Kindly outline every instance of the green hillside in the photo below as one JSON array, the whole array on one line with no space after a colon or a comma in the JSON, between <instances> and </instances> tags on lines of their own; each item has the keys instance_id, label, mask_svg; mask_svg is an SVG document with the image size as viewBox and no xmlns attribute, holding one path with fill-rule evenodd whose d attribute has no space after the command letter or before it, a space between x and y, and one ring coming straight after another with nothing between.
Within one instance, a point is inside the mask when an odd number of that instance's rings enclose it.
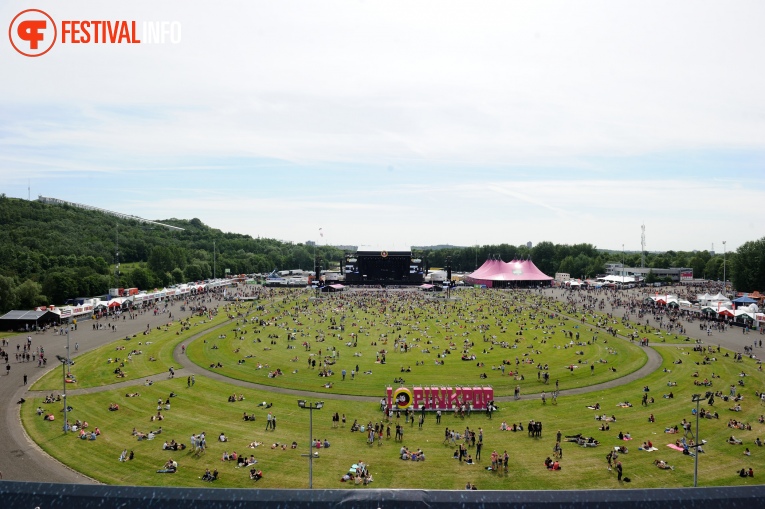
<instances>
[{"instance_id":1,"label":"green hillside","mask_svg":"<svg viewBox=\"0 0 765 509\"><path fill-rule=\"evenodd\" d=\"M255 239L246 235L227 233L208 227L196 218L189 220L167 219L160 221L185 229L178 231L119 218L105 213L68 206L61 206L0 196L0 312L18 308L25 309L47 304L60 304L72 297L103 295L112 287L150 288L213 277L213 244L215 242L217 275L221 276L226 268L233 274L265 272L278 268L313 268L314 247L268 239ZM342 252L331 247L319 246L316 253L326 262L340 263ZM118 283L115 274L117 243L119 247L119 261L127 270L121 270Z\"/></svg>"}]
</instances>

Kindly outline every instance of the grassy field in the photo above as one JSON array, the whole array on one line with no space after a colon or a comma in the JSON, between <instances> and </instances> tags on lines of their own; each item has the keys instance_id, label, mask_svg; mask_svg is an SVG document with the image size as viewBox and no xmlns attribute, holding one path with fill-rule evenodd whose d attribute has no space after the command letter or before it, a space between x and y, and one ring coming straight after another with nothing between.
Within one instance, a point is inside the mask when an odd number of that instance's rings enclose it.
<instances>
[{"instance_id":1,"label":"grassy field","mask_svg":"<svg viewBox=\"0 0 765 509\"><path fill-rule=\"evenodd\" d=\"M425 384L443 385L460 384L492 385L496 396L511 395L517 384L523 393L549 392L558 379L560 389L588 386L615 379L637 370L645 364L647 357L640 347L597 331L589 324L544 312L522 296L506 293L488 294L466 289L458 302L446 302L429 299L419 294L407 295L404 302L352 301L343 297L313 299L305 292L267 303L248 323L239 322L191 343L187 349L189 360L203 367L217 366L216 371L231 378L269 385L337 394L382 395L387 384L397 385L394 380L402 378L410 385ZM328 377L318 376L323 362L335 373ZM488 314L489 307L505 310L500 315ZM396 340L407 345L406 351L394 347ZM270 376L278 367L284 375ZM543 375L549 373L549 382L545 385ZM341 374L343 369L348 373L344 381ZM316 366L309 368L308 361L316 362ZM505 361L505 372L499 370ZM386 364L380 363L385 354Z\"/></svg>"},{"instance_id":2,"label":"grassy field","mask_svg":"<svg viewBox=\"0 0 765 509\"><path fill-rule=\"evenodd\" d=\"M115 342L74 357L75 363L70 371L76 376L77 382L71 388L80 388L97 387L130 380L137 380L168 372L170 366L177 366L172 357L173 350L177 345L195 335L225 323L229 319L227 314L245 310L248 306L230 304L210 320L207 316L195 316L183 319L183 324L177 318L158 329L156 328L147 335L139 334L128 340L120 339L119 328L115 334L104 329L103 334L112 334L115 338ZM53 369L33 385L32 390L59 390L61 386L61 372ZM117 367L121 366L126 376L118 379L114 372ZM127 356L134 351L140 353Z\"/></svg>"},{"instance_id":3,"label":"grassy field","mask_svg":"<svg viewBox=\"0 0 765 509\"><path fill-rule=\"evenodd\" d=\"M720 419L701 419L702 438L708 441L699 463L700 486L754 484L765 467L765 449L754 444L755 437L765 438L765 425L757 421L765 410L755 392L764 389L765 376L753 358L737 362L724 351L702 354L679 338L676 345L651 338L662 358L662 368L639 380L625 385L542 403L538 395L503 404L491 420L482 413L463 419L445 414L439 426L429 413L422 428L406 424L403 443L385 439L383 445L366 445L365 434L349 432L351 422L380 422L379 404L343 398L344 393L380 396L385 385L400 375L408 384L492 384L499 394L512 394L512 388L520 383L524 395L551 389L558 378L561 390L604 382L640 368L647 358L641 348L601 332L593 343L594 326L608 321L602 314L570 314L564 305L528 295L467 291L456 303L425 301L413 296L381 302L378 298L353 302L340 299L312 300L300 291L257 302L259 309L242 318L252 305L230 306L212 322L193 326L186 337L175 335L174 326L150 336L154 341L128 366L135 374L136 386L68 397L74 419L85 420L104 431L97 441L86 441L61 432L61 403L44 404L40 398L27 398L21 409L22 421L31 438L53 457L104 483L130 485L253 487L247 469L220 460L224 451L254 455L265 476L256 486L263 488L303 488L307 481L308 412L298 408L295 397L240 387L198 375L192 388L185 379L163 379L150 386L141 385L144 377L168 371L174 347L207 327L241 313L239 319L186 345L189 357L202 366L220 362L217 372L252 382L315 391L328 379L336 384L323 409L314 413L314 438L330 440L332 447L321 450L314 466L314 487L364 489L338 480L354 462L363 461L370 465L375 488L415 488L462 489L468 481L483 489L575 489L680 487L693 485L693 459L665 446L683 436L663 433L686 418L695 424L691 394L714 390L728 396L731 384L744 396L740 413L728 409L734 405L718 397L714 406ZM77 358L78 386L99 387L125 379L115 379L107 357L114 356L116 347L136 340L116 342ZM444 428L483 428L483 459L472 467L451 458L455 445L443 444ZM548 471L542 463L552 452L557 429L564 435L584 434L602 441L598 448L584 448L564 441L562 471ZM188 445L190 434L205 431L209 449L199 457L189 451L162 451L162 443L171 438ZM606 452L619 444L630 448L620 459L633 483L619 485L605 463ZM543 438L499 430L501 422L526 424L532 418L544 424ZM349 376L318 377L317 371L327 351L335 351L333 370L347 369ZM535 362L519 366L526 379L521 382L490 368L507 359L506 373L515 368L515 356ZM492 449L510 456L508 473L486 471ZM171 391L176 393L163 421L150 421L159 399L166 400ZM426 452L425 463L399 460L401 445ZM264 432L266 409L257 405L268 400L278 420L277 431ZM59 389L59 370L54 370L39 382L46 391ZM163 431L154 441L137 441L130 432L156 430L161 424ZM546 388L536 377L538 364L548 363L552 381ZM617 323L621 333L639 329L641 337L657 330L632 323ZM170 456L181 465L177 474L156 474ZM199 480L205 468L220 470L220 479L212 485ZM615 415L610 431L600 431L595 414ZM413 348L406 353L393 352L393 342L400 336ZM347 417L347 425L333 430L330 416L336 412ZM728 428L729 418L751 424L751 431ZM756 479L739 479L737 469L753 467ZM117 459L123 449L135 451L134 461L121 463ZM271 449L271 443L299 443L297 450ZM34 411L39 406L57 417L48 423ZM637 448L648 439L660 450L646 453ZM452 346L443 366L435 365L436 355ZM659 470L652 461L665 459L675 470ZM646 385L655 402L641 406ZM381 349L387 350L387 364L374 363ZM744 440L744 446L725 443L730 434ZM286 374L273 379L266 374L279 366ZM352 382L349 374L357 362L362 373ZM604 358L592 376L586 364ZM618 431L629 432L635 440L620 441ZM231 394L244 394L245 401L227 402ZM712 380L712 388L693 385L704 378ZM580 340L566 338L563 331L580 332ZM307 368L310 353L317 360L317 370ZM241 420L243 411L257 416L255 422ZM221 431L231 438L226 444L215 441ZM253 450L246 447L254 439L265 443ZM477 360L460 361L463 350ZM616 406L625 400L634 404L629 409ZM109 403L119 403L119 411L109 412ZM572 315L572 321L545 310ZM412 366L412 372L400 373L401 366ZM586 408L597 403L602 407L598 412ZM353 332L359 339L347 346ZM567 365L581 365L572 372ZM674 399L662 397L672 391ZM125 397L139 391L140 397Z\"/></svg>"},{"instance_id":4,"label":"grassy field","mask_svg":"<svg viewBox=\"0 0 765 509\"><path fill-rule=\"evenodd\" d=\"M634 480L625 487L648 488L691 486L694 459L665 446L683 435L664 434L664 429L686 419L693 421L691 395L699 389L692 382L716 374L713 389L728 394L728 387L738 382L741 369L747 372L742 412L728 411L729 404L718 398L714 408L720 413L720 419L702 419L702 435L709 442L699 460L700 485L737 485L754 483L754 479L739 479L735 471L752 466L758 476L765 466L765 449L754 445L754 439L763 435L764 426L756 421L763 410L754 393L765 381L752 360L736 363L721 352L710 365L695 365L702 355L687 348L662 347L663 369L633 384L585 395L559 398L557 405L542 405L538 399L503 404L492 420L479 413L463 420L446 414L439 426L430 414L422 429L407 424L403 444L386 439L383 445L367 446L364 434L348 432L354 418L363 423L380 420L378 405L326 398L324 409L314 412L314 436L332 443L315 461L314 486L321 488L357 488L338 481L351 464L361 460L371 465L375 488L422 488L461 489L468 480L482 489L586 489L620 487L604 460L609 447L627 445L630 453L620 456L626 475ZM212 487L252 487L247 470L220 460L223 451L254 454L266 477L257 483L260 488L295 488L307 486L306 448L309 412L299 409L293 398L246 390L198 376L196 386L188 388L185 380L163 380L150 387L136 386L141 397L125 398L124 389L70 397L74 418L87 420L92 428L98 425L104 434L97 441L84 441L61 432L61 404L42 405L39 399L30 399L22 406L22 418L29 435L52 456L101 481L112 484L187 486L211 486L198 479L206 467L220 469L220 478ZM461 464L451 458L454 447L442 444L444 427L484 429L484 459L476 466ZM565 436L580 433L600 439L602 446L587 449L563 442L562 471L546 471L542 461L550 454L558 428ZM199 458L189 451L163 452L162 441L173 438L188 445L191 433L207 432L209 449ZM501 421L526 423L533 418L545 424L542 439L531 438L524 432L499 431ZM487 472L488 457L493 449L510 453L509 473ZM149 417L156 412L157 398L166 399L171 391L177 393L163 422L149 422ZM397 458L401 444L426 452L426 462L405 462ZM274 402L271 410L278 419L277 432L264 432L266 410L256 404L261 401ZM146 432L162 424L163 432L153 441L138 441L130 435L133 428ZM180 463L179 472L172 475L155 473L170 456ZM599 431L595 413L617 416L609 431ZM725 425L731 417L752 424L753 431L732 430ZM349 422L344 428L332 429L331 413L345 414ZM46 422L34 412L39 404L57 416L56 422ZM645 384L656 401L645 408L639 404ZM135 451L136 459L123 464L116 460L124 448ZM298 442L298 450L271 450L270 444ZM652 464L654 459L664 459L676 469L662 472ZM652 440L659 451L645 452L637 450L644 440ZM724 441L731 433L744 440L745 446L729 445ZM635 439L628 442L616 438L618 431L630 432ZM228 403L227 395L244 393L245 401ZM244 422L241 417L243 412L256 413L256 422ZM231 438L229 443L215 442L221 431ZM110 413L107 408L112 401L120 404L120 411ZM265 443L254 450L246 447L254 439ZM626 400L633 402L633 408L620 408L615 405ZM602 407L600 413L585 407L598 401ZM661 397L672 389L674 399ZM751 450L751 457L742 455L746 446ZM669 381L677 381L677 387L667 387ZM656 423L647 422L652 412Z\"/></svg>"}]
</instances>

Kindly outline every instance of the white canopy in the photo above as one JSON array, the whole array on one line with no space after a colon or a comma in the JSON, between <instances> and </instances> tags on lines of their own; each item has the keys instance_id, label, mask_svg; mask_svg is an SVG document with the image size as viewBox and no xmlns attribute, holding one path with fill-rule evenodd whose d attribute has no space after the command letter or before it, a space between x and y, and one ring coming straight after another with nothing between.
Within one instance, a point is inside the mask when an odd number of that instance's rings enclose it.
<instances>
[{"instance_id":1,"label":"white canopy","mask_svg":"<svg viewBox=\"0 0 765 509\"><path fill-rule=\"evenodd\" d=\"M631 276L623 276L609 275L602 278L599 278L599 280L611 283L635 283L635 277Z\"/></svg>"}]
</instances>

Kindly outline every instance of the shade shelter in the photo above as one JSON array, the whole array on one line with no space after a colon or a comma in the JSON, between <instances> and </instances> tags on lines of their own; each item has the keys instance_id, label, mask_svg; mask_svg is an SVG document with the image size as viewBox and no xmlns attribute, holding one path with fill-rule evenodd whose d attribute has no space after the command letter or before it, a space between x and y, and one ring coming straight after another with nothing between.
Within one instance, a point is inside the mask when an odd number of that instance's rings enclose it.
<instances>
[{"instance_id":1,"label":"shade shelter","mask_svg":"<svg viewBox=\"0 0 765 509\"><path fill-rule=\"evenodd\" d=\"M30 311L24 310L13 310L0 317L0 330L12 331L25 330L31 330L52 324L57 324L61 321L58 314L49 310Z\"/></svg>"}]
</instances>

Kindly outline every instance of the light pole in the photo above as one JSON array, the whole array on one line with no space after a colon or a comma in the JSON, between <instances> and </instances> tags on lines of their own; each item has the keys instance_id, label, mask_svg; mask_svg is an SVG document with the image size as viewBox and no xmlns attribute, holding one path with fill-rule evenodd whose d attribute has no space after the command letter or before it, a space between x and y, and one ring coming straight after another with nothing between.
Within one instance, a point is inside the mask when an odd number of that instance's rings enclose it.
<instances>
[{"instance_id":1,"label":"light pole","mask_svg":"<svg viewBox=\"0 0 765 509\"><path fill-rule=\"evenodd\" d=\"M62 370L63 392L64 414L64 424L63 426L65 435L68 431L68 409L66 389L66 372L69 361L67 358L59 355L56 355L57 359L62 363Z\"/></svg>"},{"instance_id":2,"label":"light pole","mask_svg":"<svg viewBox=\"0 0 765 509\"><path fill-rule=\"evenodd\" d=\"M724 272L723 285L723 292L727 292L726 277L726 241L723 241L724 251L724 259L723 268Z\"/></svg>"},{"instance_id":3,"label":"light pole","mask_svg":"<svg viewBox=\"0 0 765 509\"><path fill-rule=\"evenodd\" d=\"M70 351L70 332L72 325L73 324L69 324L69 326L67 329L67 339L66 352L66 356L67 366L71 366Z\"/></svg>"},{"instance_id":4,"label":"light pole","mask_svg":"<svg viewBox=\"0 0 765 509\"><path fill-rule=\"evenodd\" d=\"M308 441L309 448L308 452L309 462L309 489L313 489L312 480L313 443L312 422L312 413L314 409L318 410L322 408L325 402L321 401L315 403L311 403L304 400L298 400L298 405L300 408L309 410L309 443Z\"/></svg>"},{"instance_id":5,"label":"light pole","mask_svg":"<svg viewBox=\"0 0 765 509\"><path fill-rule=\"evenodd\" d=\"M622 244L622 262L621 279L622 287L624 286L625 276L625 257L624 244Z\"/></svg>"},{"instance_id":6,"label":"light pole","mask_svg":"<svg viewBox=\"0 0 765 509\"><path fill-rule=\"evenodd\" d=\"M696 411L696 425L695 442L694 449L695 447L694 466L694 487L698 487L698 465L699 449L702 444L699 429L699 403L706 400L711 403L713 400L713 393L708 391L707 391L705 395L695 394L692 395L692 402L697 402Z\"/></svg>"}]
</instances>

